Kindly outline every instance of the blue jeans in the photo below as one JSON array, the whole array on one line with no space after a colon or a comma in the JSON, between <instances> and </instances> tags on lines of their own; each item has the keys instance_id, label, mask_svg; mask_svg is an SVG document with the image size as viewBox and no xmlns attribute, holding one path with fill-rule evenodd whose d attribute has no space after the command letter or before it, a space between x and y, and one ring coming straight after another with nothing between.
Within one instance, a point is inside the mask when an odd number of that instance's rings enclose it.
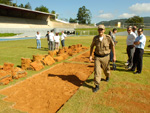
<instances>
[{"instance_id":1,"label":"blue jeans","mask_svg":"<svg viewBox=\"0 0 150 113\"><path fill-rule=\"evenodd\" d=\"M37 49L40 49L41 47L41 40L37 39L36 42L37 40Z\"/></svg>"},{"instance_id":2,"label":"blue jeans","mask_svg":"<svg viewBox=\"0 0 150 113\"><path fill-rule=\"evenodd\" d=\"M62 47L66 46L65 45L64 41L66 40L61 40Z\"/></svg>"}]
</instances>

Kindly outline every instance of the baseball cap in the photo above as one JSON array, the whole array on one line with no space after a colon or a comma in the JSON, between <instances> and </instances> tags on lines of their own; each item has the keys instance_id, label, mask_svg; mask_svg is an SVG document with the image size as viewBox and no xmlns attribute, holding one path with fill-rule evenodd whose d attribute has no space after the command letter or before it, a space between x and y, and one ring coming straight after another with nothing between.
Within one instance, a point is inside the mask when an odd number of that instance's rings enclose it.
<instances>
[{"instance_id":1,"label":"baseball cap","mask_svg":"<svg viewBox=\"0 0 150 113\"><path fill-rule=\"evenodd\" d=\"M98 25L98 28L103 29L105 29L105 26L103 25Z\"/></svg>"}]
</instances>

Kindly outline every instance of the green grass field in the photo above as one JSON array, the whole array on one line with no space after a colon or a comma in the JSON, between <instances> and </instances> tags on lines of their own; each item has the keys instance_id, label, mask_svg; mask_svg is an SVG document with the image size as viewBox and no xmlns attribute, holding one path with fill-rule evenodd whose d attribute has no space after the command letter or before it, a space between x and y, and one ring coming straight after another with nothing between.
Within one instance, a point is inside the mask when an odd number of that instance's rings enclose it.
<instances>
[{"instance_id":1,"label":"green grass field","mask_svg":"<svg viewBox=\"0 0 150 113\"><path fill-rule=\"evenodd\" d=\"M0 37L8 37L17 35L18 34L10 33L0 33Z\"/></svg>"},{"instance_id":2,"label":"green grass field","mask_svg":"<svg viewBox=\"0 0 150 113\"><path fill-rule=\"evenodd\" d=\"M149 60L150 55L150 51L145 51L143 61L143 70L142 74L138 75L134 75L133 73L126 71L124 67L124 63L127 61L126 46L126 36L117 36L116 41L117 39L118 43L116 46L117 66L117 70L115 71L111 71L111 78L109 82L107 83L102 81L100 85L101 88L99 92L95 93L92 92L92 87L94 86L93 79L93 74L89 77L87 81L83 84L71 99L67 102L65 104L59 111L59 113L109 113L113 113L120 112L121 107L119 108L114 107L107 105L108 101L108 96L107 98L104 96L106 92L113 88L124 88L129 89L131 88L126 85L122 84L122 82L127 83L131 83L141 85L146 85L150 86L150 79L149 75L150 71L150 58ZM48 47L46 38L41 40L42 45L42 49L38 50L36 48L36 40L34 39L11 41L0 42L0 65L3 65L5 61L6 62L10 62L15 64L15 66L20 66L21 64L21 57L27 58L31 58L32 60L32 55L41 54L48 54L48 50L47 47ZM93 36L85 36L83 37L68 37L65 42L67 46L80 43L84 46L90 47L90 46ZM23 113L23 112L11 108L12 103L9 103L2 100L4 96L0 95L0 113ZM27 77L23 78L21 78L18 80L14 80L7 85L3 86L1 84L0 89L2 89L8 87L29 77L30 77L35 74L47 69L51 67L52 66L47 66L42 70L37 72L33 71L27 71L28 73ZM150 41L149 43L150 37L147 36L147 40L145 49L150 49L146 46L150 45ZM105 78L104 76L103 74L103 78ZM132 93L131 96L133 95Z\"/></svg>"}]
</instances>

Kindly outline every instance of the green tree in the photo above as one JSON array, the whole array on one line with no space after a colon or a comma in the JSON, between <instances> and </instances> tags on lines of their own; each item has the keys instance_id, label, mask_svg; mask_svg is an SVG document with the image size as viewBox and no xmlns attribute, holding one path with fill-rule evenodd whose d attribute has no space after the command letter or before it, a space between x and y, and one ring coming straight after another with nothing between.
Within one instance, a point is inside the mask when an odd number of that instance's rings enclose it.
<instances>
[{"instance_id":1,"label":"green tree","mask_svg":"<svg viewBox=\"0 0 150 113\"><path fill-rule=\"evenodd\" d=\"M70 18L69 21L71 23L77 23L77 19Z\"/></svg>"},{"instance_id":2,"label":"green tree","mask_svg":"<svg viewBox=\"0 0 150 113\"><path fill-rule=\"evenodd\" d=\"M0 3L8 5L11 5L12 4L12 0L0 0Z\"/></svg>"},{"instance_id":3,"label":"green tree","mask_svg":"<svg viewBox=\"0 0 150 113\"><path fill-rule=\"evenodd\" d=\"M53 10L52 9L51 14L55 14L57 13Z\"/></svg>"},{"instance_id":4,"label":"green tree","mask_svg":"<svg viewBox=\"0 0 150 113\"><path fill-rule=\"evenodd\" d=\"M56 13L53 9L51 12L51 14L55 14L55 15L57 19L59 15L57 14Z\"/></svg>"},{"instance_id":5,"label":"green tree","mask_svg":"<svg viewBox=\"0 0 150 113\"><path fill-rule=\"evenodd\" d=\"M25 6L24 8L28 9L32 9L30 3L28 2Z\"/></svg>"},{"instance_id":6,"label":"green tree","mask_svg":"<svg viewBox=\"0 0 150 113\"><path fill-rule=\"evenodd\" d=\"M21 3L18 7L24 8L24 5L22 4Z\"/></svg>"},{"instance_id":7,"label":"green tree","mask_svg":"<svg viewBox=\"0 0 150 113\"><path fill-rule=\"evenodd\" d=\"M34 8L36 9L34 10L39 11L49 13L48 7L47 9L46 7L42 5L42 6Z\"/></svg>"},{"instance_id":8,"label":"green tree","mask_svg":"<svg viewBox=\"0 0 150 113\"><path fill-rule=\"evenodd\" d=\"M78 11L77 16L78 23L83 24L90 24L91 22L91 17L92 17L91 13L89 9L85 9L87 8L85 6L81 6L83 7L80 7Z\"/></svg>"},{"instance_id":9,"label":"green tree","mask_svg":"<svg viewBox=\"0 0 150 113\"><path fill-rule=\"evenodd\" d=\"M133 17L132 17L125 21L127 22L124 23L129 23L129 25L135 25L139 27L139 26L143 25L144 21L143 17L135 16Z\"/></svg>"}]
</instances>

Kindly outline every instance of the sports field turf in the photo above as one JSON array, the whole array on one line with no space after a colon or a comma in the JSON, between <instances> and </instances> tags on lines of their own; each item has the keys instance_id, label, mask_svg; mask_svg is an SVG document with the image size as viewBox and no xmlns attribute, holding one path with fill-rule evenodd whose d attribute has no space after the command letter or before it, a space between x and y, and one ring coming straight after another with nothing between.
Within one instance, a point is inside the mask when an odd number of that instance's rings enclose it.
<instances>
[{"instance_id":1,"label":"sports field turf","mask_svg":"<svg viewBox=\"0 0 150 113\"><path fill-rule=\"evenodd\" d=\"M149 60L150 55L150 51L145 51L143 59L143 69L142 74L138 75L135 75L131 72L126 71L125 68L124 64L127 60L126 47L126 36L117 36L117 39L118 43L116 46L117 66L117 70L115 71L111 71L111 77L109 82L101 81L100 87L101 89L97 93L93 93L92 90L93 85L94 87L93 80L93 74L92 74L72 97L69 101L67 101L63 107L57 112L62 113L104 113L125 112L129 112L133 113L138 112L143 112L148 113L150 110L150 92L149 94L150 88L150 79L149 75L150 71L150 58ZM36 48L36 43L35 39L30 39L26 40L12 41L0 42L0 65L3 65L5 61L6 62L10 62L15 64L15 66L20 66L21 64L21 57L28 58L32 58L32 55L41 54L47 54L48 52L47 45L47 41L46 39L42 39L42 49L38 50ZM89 47L91 43L93 37L91 36L89 36L84 37L68 37L65 42L67 46L80 43L84 46ZM0 113L23 113L23 112L10 108L13 103L9 103L2 100L4 96L0 95ZM10 86L18 82L26 79L27 78L22 78L18 80L15 80L7 85L8 86L0 86L0 89L2 89ZM28 77L30 77L35 74L40 72L30 71L26 71L28 72ZM146 46L150 45L150 37L147 37L147 40L145 49L150 49ZM51 67L52 66L47 66L43 69L45 70ZM105 79L105 76L102 77Z\"/></svg>"}]
</instances>

